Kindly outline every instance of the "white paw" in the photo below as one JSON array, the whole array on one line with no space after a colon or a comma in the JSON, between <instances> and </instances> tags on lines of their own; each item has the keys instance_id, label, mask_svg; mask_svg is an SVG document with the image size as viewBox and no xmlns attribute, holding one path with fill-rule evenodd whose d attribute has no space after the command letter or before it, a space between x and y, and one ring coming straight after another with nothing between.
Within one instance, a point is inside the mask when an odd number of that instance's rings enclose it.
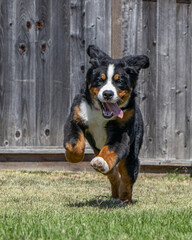
<instances>
[{"instance_id":1,"label":"white paw","mask_svg":"<svg viewBox=\"0 0 192 240\"><path fill-rule=\"evenodd\" d=\"M93 168L97 171L101 172L102 173L107 173L109 171L109 167L106 161L101 157L95 157L95 159L94 157L90 163Z\"/></svg>"},{"instance_id":2,"label":"white paw","mask_svg":"<svg viewBox=\"0 0 192 240\"><path fill-rule=\"evenodd\" d=\"M120 199L112 198L111 197L110 202L114 204L117 203L117 204L120 203Z\"/></svg>"}]
</instances>

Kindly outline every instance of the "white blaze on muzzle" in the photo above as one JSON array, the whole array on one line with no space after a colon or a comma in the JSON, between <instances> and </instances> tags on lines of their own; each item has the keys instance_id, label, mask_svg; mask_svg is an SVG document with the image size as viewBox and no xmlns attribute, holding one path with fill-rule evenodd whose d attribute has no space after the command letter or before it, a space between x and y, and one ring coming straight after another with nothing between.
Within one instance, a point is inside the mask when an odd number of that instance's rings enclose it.
<instances>
[{"instance_id":1,"label":"white blaze on muzzle","mask_svg":"<svg viewBox=\"0 0 192 240\"><path fill-rule=\"evenodd\" d=\"M118 118L123 118L123 112L119 107L117 103L118 97L117 91L115 87L112 83L112 79L114 74L114 70L115 68L113 64L109 64L107 72L107 82L100 90L98 94L98 98L101 103L104 117L110 118L111 117L114 115L120 117ZM112 92L113 94L113 96L108 100L107 101L104 97L104 93L105 91Z\"/></svg>"},{"instance_id":2,"label":"white blaze on muzzle","mask_svg":"<svg viewBox=\"0 0 192 240\"><path fill-rule=\"evenodd\" d=\"M112 83L112 79L114 74L114 68L115 68L113 64L109 64L107 72L107 82L100 90L98 94L98 99L102 102L106 102L106 100L105 100L103 95L104 91L112 91L114 95L113 96L110 100L109 102L114 103L116 103L118 99L117 91L115 87Z\"/></svg>"}]
</instances>

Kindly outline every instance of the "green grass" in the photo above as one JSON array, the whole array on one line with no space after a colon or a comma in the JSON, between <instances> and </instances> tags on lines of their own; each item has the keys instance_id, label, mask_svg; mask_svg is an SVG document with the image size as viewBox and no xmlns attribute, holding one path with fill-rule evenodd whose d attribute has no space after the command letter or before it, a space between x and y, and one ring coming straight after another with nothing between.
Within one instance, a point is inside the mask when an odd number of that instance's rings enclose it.
<instances>
[{"instance_id":1,"label":"green grass","mask_svg":"<svg viewBox=\"0 0 192 240\"><path fill-rule=\"evenodd\" d=\"M185 239L187 240L192 239L192 194L191 177L187 176L171 175L163 176L140 176L137 181L134 187L133 198L137 202L130 206L120 207L110 203L110 187L106 178L100 174L94 173L47 172L0 171L0 240L29 239L62 239L66 240L71 239L93 240L97 239L106 240L115 239L113 240L132 239L136 240L143 239L149 240L160 239Z\"/></svg>"}]
</instances>

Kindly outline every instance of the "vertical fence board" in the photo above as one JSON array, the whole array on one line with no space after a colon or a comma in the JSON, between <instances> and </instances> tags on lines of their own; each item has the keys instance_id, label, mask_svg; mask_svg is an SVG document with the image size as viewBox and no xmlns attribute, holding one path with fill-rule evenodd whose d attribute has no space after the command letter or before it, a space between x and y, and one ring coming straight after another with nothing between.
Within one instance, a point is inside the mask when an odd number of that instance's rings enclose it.
<instances>
[{"instance_id":1,"label":"vertical fence board","mask_svg":"<svg viewBox=\"0 0 192 240\"><path fill-rule=\"evenodd\" d=\"M85 0L77 1L79 0L71 0L71 4L70 9L71 7L70 18L71 23L70 32L70 36L71 36L70 40L71 46L70 45L71 57L71 86L71 100L74 100L73 99L77 93L79 93L81 86L85 80L85 42L84 35L85 13Z\"/></svg>"},{"instance_id":2,"label":"vertical fence board","mask_svg":"<svg viewBox=\"0 0 192 240\"><path fill-rule=\"evenodd\" d=\"M9 0L7 1L1 1L1 17L0 21L1 27L0 26L1 31L0 38L0 58L1 58L0 62L1 67L0 68L0 97L1 95L0 104L1 105L0 114L1 118L0 123L0 131L1 139L0 146L5 146L8 148L11 146L16 145L16 143L21 137L21 129L18 129L15 117L16 100L15 95L16 88L15 75L15 65L16 59L15 55L16 35L16 2Z\"/></svg>"},{"instance_id":3,"label":"vertical fence board","mask_svg":"<svg viewBox=\"0 0 192 240\"><path fill-rule=\"evenodd\" d=\"M70 90L69 92L70 84L70 32L69 28L70 24L70 11L69 0L64 0L60 1L52 1L51 33L52 38L51 49L51 70L50 75L52 83L51 90L51 116L50 114L51 121L50 130L51 128L50 136L51 140L51 145L56 146L62 146L63 142L63 127L66 120L67 115L70 102Z\"/></svg>"},{"instance_id":4,"label":"vertical fence board","mask_svg":"<svg viewBox=\"0 0 192 240\"><path fill-rule=\"evenodd\" d=\"M139 0L131 0L133 1L126 0L122 0L122 11L123 21L122 25L123 29L123 56L128 55L136 54L137 50L137 24L138 4Z\"/></svg>"},{"instance_id":5,"label":"vertical fence board","mask_svg":"<svg viewBox=\"0 0 192 240\"><path fill-rule=\"evenodd\" d=\"M51 2L44 0L45 1L36 0L36 11L34 20L36 39L36 125L37 145L42 146L46 146L50 145L50 126L51 108L50 110L51 102L51 85L52 79L50 78L51 68L50 60L51 56L51 52L50 52L52 41L50 32L51 10Z\"/></svg>"},{"instance_id":6,"label":"vertical fence board","mask_svg":"<svg viewBox=\"0 0 192 240\"><path fill-rule=\"evenodd\" d=\"M189 130L188 117L189 119L188 112L188 106L189 102L187 102L188 89L188 85L190 76L190 71L189 73L191 63L189 58L190 56L189 51L189 46L188 42L190 41L189 34L189 18L188 5L184 4L178 4L177 7L177 45L176 49L177 53L177 68L176 75L177 73L176 92L176 128L175 141L176 159L182 159L189 158L189 140L190 138L188 134Z\"/></svg>"},{"instance_id":7,"label":"vertical fence board","mask_svg":"<svg viewBox=\"0 0 192 240\"><path fill-rule=\"evenodd\" d=\"M33 28L27 30L26 24L29 20L33 18L35 10L35 3L32 1L27 1L21 0L17 2L16 8L15 31L16 36L15 55L16 59L15 64L15 86L14 93L13 97L15 102L15 113L14 111L15 119L15 124L16 130L21 136L17 138L16 145L19 146L31 146L35 145L35 138L36 140L35 131L35 117L36 113L35 102L35 36Z\"/></svg>"},{"instance_id":8,"label":"vertical fence board","mask_svg":"<svg viewBox=\"0 0 192 240\"><path fill-rule=\"evenodd\" d=\"M6 81L9 77L9 56L6 52L10 53L11 51L12 50L8 47L10 46L9 34L11 26L9 25L8 12L9 5L8 1L4 1L6 0L0 2L0 24L1 22L0 29L0 146L4 146L4 144L8 144L9 143L9 139L7 139L8 135L9 114L10 108L10 104L11 100L10 97L11 85L11 81Z\"/></svg>"},{"instance_id":9,"label":"vertical fence board","mask_svg":"<svg viewBox=\"0 0 192 240\"><path fill-rule=\"evenodd\" d=\"M112 0L111 7L111 22L112 20L111 27L111 56L114 58L118 58L122 57L122 5L121 1L118 1Z\"/></svg>"},{"instance_id":10,"label":"vertical fence board","mask_svg":"<svg viewBox=\"0 0 192 240\"><path fill-rule=\"evenodd\" d=\"M105 44L104 48L107 53L111 56L112 52L112 45L111 34L112 22L111 24L112 20L112 4L111 0L105 0L105 14L104 12L105 20ZM122 45L122 42L120 42L119 45ZM122 34L122 27L121 29L121 36ZM122 18L122 15L119 16ZM120 19L119 20L120 22ZM122 53L121 54L122 56Z\"/></svg>"},{"instance_id":11,"label":"vertical fence board","mask_svg":"<svg viewBox=\"0 0 192 240\"><path fill-rule=\"evenodd\" d=\"M85 49L87 49L88 45L91 44L95 44L96 40L95 31L95 26L96 22L95 21L96 15L96 11L94 7L94 0L89 0L85 1ZM89 58L86 53L85 56L85 69L87 70L89 67Z\"/></svg>"},{"instance_id":12,"label":"vertical fence board","mask_svg":"<svg viewBox=\"0 0 192 240\"><path fill-rule=\"evenodd\" d=\"M15 63L17 60L15 52L16 52L16 40L17 42L16 33L16 23L17 25L16 18L17 14L16 9L17 3L18 2L9 0L8 12L9 36L9 49L8 53L9 73L8 78L4 80L10 84L11 84L11 88L9 94L10 99L11 99L9 107L9 116L7 120L8 130L8 135L5 135L5 138L9 139L9 146L16 146L16 143L20 140L22 136L22 132L21 129L18 129L17 122L15 118L16 100L15 96L16 92L15 75L16 68L15 67Z\"/></svg>"},{"instance_id":13,"label":"vertical fence board","mask_svg":"<svg viewBox=\"0 0 192 240\"><path fill-rule=\"evenodd\" d=\"M110 24L111 18L108 19L105 17L110 15L109 12L111 12L110 3L108 3L112 1L109 1L105 0L105 2L94 0L89 0L85 1L85 49L87 49L88 45L91 44L95 44L99 46L103 51L106 51L106 53L110 54L111 50L111 41L108 27ZM85 56L85 64L86 68L85 69L87 70L89 66L89 58L86 53Z\"/></svg>"},{"instance_id":14,"label":"vertical fence board","mask_svg":"<svg viewBox=\"0 0 192 240\"><path fill-rule=\"evenodd\" d=\"M145 129L144 127L144 139L143 146L141 152L141 156L145 158L156 158L156 113L155 115L156 109L156 43L157 21L156 15L157 13L157 3L153 2L143 2L142 13L143 13L142 26L142 35L140 40L141 44L141 49L143 49L138 52L141 54L147 54L150 59L150 67L142 72L139 83L140 91L139 98L140 102L140 106L143 116Z\"/></svg>"},{"instance_id":15,"label":"vertical fence board","mask_svg":"<svg viewBox=\"0 0 192 240\"><path fill-rule=\"evenodd\" d=\"M96 13L95 16L95 43L103 49L105 49L105 2L97 1L98 0L94 1L94 9Z\"/></svg>"},{"instance_id":16,"label":"vertical fence board","mask_svg":"<svg viewBox=\"0 0 192 240\"><path fill-rule=\"evenodd\" d=\"M174 158L175 156L174 140L175 136L174 132L175 130L175 98L176 60L175 47L176 49L176 7L175 0L171 0L167 1L160 0L158 3L157 14L158 19L157 32L157 42L158 46L157 61L157 102L156 106L157 126L156 139L157 137L156 147L157 151L156 153L157 157L166 160Z\"/></svg>"},{"instance_id":17,"label":"vertical fence board","mask_svg":"<svg viewBox=\"0 0 192 240\"><path fill-rule=\"evenodd\" d=\"M191 33L192 33L191 29L190 25L191 27L191 4L189 5L187 5L187 17L188 15L187 22L187 33L188 31L187 46L188 51L187 54L187 70L186 68L187 74L187 81L185 89L186 89L186 115L185 140L187 150L185 159L192 159L190 152L191 154L192 135L192 125L190 119L192 115L191 106L192 108L192 100L191 96L192 90L191 92L192 80L191 70L192 58L192 42Z\"/></svg>"}]
</instances>

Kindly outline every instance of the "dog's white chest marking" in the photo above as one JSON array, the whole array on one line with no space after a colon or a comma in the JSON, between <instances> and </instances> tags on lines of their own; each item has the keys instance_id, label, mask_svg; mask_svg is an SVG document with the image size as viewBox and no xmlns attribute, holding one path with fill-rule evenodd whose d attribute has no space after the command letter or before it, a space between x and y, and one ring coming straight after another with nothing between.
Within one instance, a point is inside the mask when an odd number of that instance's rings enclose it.
<instances>
[{"instance_id":1,"label":"dog's white chest marking","mask_svg":"<svg viewBox=\"0 0 192 240\"><path fill-rule=\"evenodd\" d=\"M80 108L81 112L79 115L84 121L88 126L88 131L90 132L94 139L96 144L96 147L100 149L103 148L106 143L107 137L106 131L105 127L108 121L109 120L104 119L102 115L101 111L97 110L93 108L93 109L84 101L80 104Z\"/></svg>"}]
</instances>

